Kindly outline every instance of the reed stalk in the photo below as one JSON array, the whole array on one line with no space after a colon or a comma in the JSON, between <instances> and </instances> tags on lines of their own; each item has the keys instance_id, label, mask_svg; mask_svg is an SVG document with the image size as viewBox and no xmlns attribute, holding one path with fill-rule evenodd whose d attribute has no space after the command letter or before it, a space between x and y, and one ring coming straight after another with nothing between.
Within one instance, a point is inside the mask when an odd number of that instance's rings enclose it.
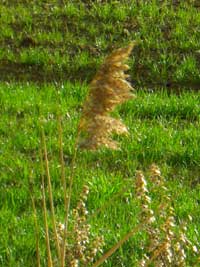
<instances>
[{"instance_id":1,"label":"reed stalk","mask_svg":"<svg viewBox=\"0 0 200 267\"><path fill-rule=\"evenodd\" d=\"M44 130L42 127L41 132L42 133L41 138L43 147L44 157L45 168L46 172L48 188L49 198L50 203L51 215L52 222L54 235L56 246L57 253L58 255L59 261L61 261L61 252L58 237L56 225L56 220L54 208L53 197L51 181L49 166L49 163L47 153L46 142L45 137Z\"/></svg>"},{"instance_id":2,"label":"reed stalk","mask_svg":"<svg viewBox=\"0 0 200 267\"><path fill-rule=\"evenodd\" d=\"M43 166L43 161L42 152L40 148L40 153L41 171L41 178L42 182L41 186L42 192L42 199L43 211L44 221L45 233L45 237L47 253L47 263L48 267L53 267L53 265L51 251L50 245L49 230L47 216L46 200L45 191L44 173Z\"/></svg>"},{"instance_id":3,"label":"reed stalk","mask_svg":"<svg viewBox=\"0 0 200 267\"><path fill-rule=\"evenodd\" d=\"M37 216L37 212L35 203L35 199L33 190L32 179L32 174L31 172L29 179L29 188L30 196L32 204L33 212L34 224L35 230L36 246L36 253L37 263L37 267L40 267L41 266L40 262L40 258L39 241L39 229Z\"/></svg>"}]
</instances>

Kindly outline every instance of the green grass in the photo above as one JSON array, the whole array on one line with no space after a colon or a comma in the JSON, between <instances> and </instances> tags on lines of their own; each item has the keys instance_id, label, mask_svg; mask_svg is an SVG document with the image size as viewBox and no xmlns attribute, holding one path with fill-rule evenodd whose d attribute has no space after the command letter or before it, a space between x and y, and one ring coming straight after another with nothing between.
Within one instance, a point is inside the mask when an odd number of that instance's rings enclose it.
<instances>
[{"instance_id":1,"label":"green grass","mask_svg":"<svg viewBox=\"0 0 200 267\"><path fill-rule=\"evenodd\" d=\"M199 157L200 152L198 131L200 114L199 99L199 93L186 92L180 95L172 94L168 95L166 91L154 93L138 91L137 98L122 106L116 113L121 115L130 129L130 137L120 139L122 144L121 151L79 152L77 159L77 166L73 190L72 202L74 206L84 183L89 183L91 192L88 202L88 210L94 211L106 202L124 186L132 184L136 168L146 170L151 163L156 162L161 168L168 181L168 185L172 194L178 220L184 219L189 213L193 218L193 222L189 227L189 236L194 241L198 238L194 232L194 226L198 227L199 175ZM35 182L37 211L41 213L40 179L39 146L39 117L45 117L44 127L46 134L54 192L56 210L63 219L63 207L60 176L57 125L57 115L59 111L63 114L64 148L67 175L70 171L70 165L76 129L80 112L80 104L83 100L87 89L86 85L65 83L59 95L53 85L39 87L33 84L15 84L9 85L1 84L0 88L1 102L1 131L0 140L1 144L0 165L2 171L1 178L1 201L2 205L1 212L1 248L2 253L1 264L22 266L21 260L25 266L31 266L28 262L33 259L34 251L34 233L31 203L28 187L28 178L32 169ZM96 231L102 231L107 242L107 248L112 245L115 241L137 223L137 217L138 209L135 205L135 200L130 197L130 188L125 195L120 197L96 217L92 222ZM136 244L140 241L136 240L130 241L109 261L106 266L122 266L116 262L125 261L126 267L131 258L135 259L140 252L140 248L136 248ZM42 219L39 225L42 229ZM130 203L126 204L126 197ZM45 241L41 238L41 244Z\"/></svg>"},{"instance_id":2,"label":"green grass","mask_svg":"<svg viewBox=\"0 0 200 267\"><path fill-rule=\"evenodd\" d=\"M130 130L130 136L121 138L121 151L102 150L97 152L78 151L75 176L73 187L72 206L75 206L83 184L88 183L90 187L90 193L88 201L88 208L91 213L103 205L124 186L128 185L127 193L122 195L91 220L93 230L104 235L106 243L105 250L110 247L133 227L137 224L138 207L130 184L134 184L135 170L140 169L147 171L150 164L155 163L160 166L171 193L178 221L190 215L194 218L189 226L188 235L192 241L199 242L199 205L200 137L199 133L200 123L200 94L198 90L200 76L199 55L199 30L200 16L198 2L192 4L184 0L182 4L172 5L168 0L158 4L156 1L141 1L141 5L133 1L113 1L113 3L90 3L84 5L84 1L68 1L64 6L52 0L47 3L38 0L29 2L8 1L0 4L0 73L0 184L0 266L35 266L35 248L34 225L28 182L32 169L39 221L42 266L45 266L45 250L40 191L41 173L39 156L40 140L40 124L43 123L47 141L48 154L54 192L55 208L60 220L64 218L60 174L57 115L61 113L63 118L64 157L67 177L69 176L75 138L81 107L88 89L88 84L105 56L115 48L120 47L135 39L139 41L129 62L131 79L137 90L137 98L119 107L114 115L121 116ZM136 261L143 253L140 246L141 232L128 241L125 245L106 262L103 266L136 266ZM190 263L194 260L191 256Z\"/></svg>"},{"instance_id":3,"label":"green grass","mask_svg":"<svg viewBox=\"0 0 200 267\"><path fill-rule=\"evenodd\" d=\"M200 34L198 29L200 21L200 17L198 4L185 1L178 4L170 4L170 1L163 1L159 4L155 1L143 1L139 4L134 1L114 1L110 3L91 3L85 4L81 1L69 1L65 4L55 4L53 0L47 3L38 0L32 1L27 6L26 1L20 3L13 1L9 4L0 4L0 10L2 15L0 19L0 29L2 33L0 39L1 48L0 53L1 62L0 67L2 80L24 80L43 81L78 80L90 80L94 74L100 61L114 48L122 46L131 40L138 40L139 46L135 49L132 61L131 77L137 87L146 86L153 88L167 86L173 89L183 87L197 88L200 79L199 64L199 42Z\"/></svg>"}]
</instances>

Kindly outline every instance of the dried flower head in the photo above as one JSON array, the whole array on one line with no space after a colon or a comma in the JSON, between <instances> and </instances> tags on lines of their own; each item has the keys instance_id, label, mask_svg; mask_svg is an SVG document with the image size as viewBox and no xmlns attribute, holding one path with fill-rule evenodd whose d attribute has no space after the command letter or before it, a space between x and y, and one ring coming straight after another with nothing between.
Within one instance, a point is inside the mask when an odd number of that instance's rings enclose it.
<instances>
[{"instance_id":1,"label":"dried flower head","mask_svg":"<svg viewBox=\"0 0 200 267\"><path fill-rule=\"evenodd\" d=\"M142 212L141 213L142 216L146 224L147 229L149 224L150 226L155 220L154 212L153 211L150 206L151 202L151 199L148 193L149 193L147 187L147 183L143 174L141 171L137 171L136 174L136 185L137 197L140 199Z\"/></svg>"},{"instance_id":2,"label":"dried flower head","mask_svg":"<svg viewBox=\"0 0 200 267\"><path fill-rule=\"evenodd\" d=\"M94 236L91 232L91 227L89 223L88 225L87 218L88 212L86 208L86 203L89 192L88 186L84 186L78 202L76 208L72 212L72 216L71 220L72 226L69 232L67 232L67 239L65 243L65 255L66 253L65 261L65 265L70 267L83 266L89 266L94 260L98 252L102 253L102 248L104 244L104 240L102 236ZM60 244L62 245L64 235L65 227L62 223L59 223L57 227L59 238Z\"/></svg>"},{"instance_id":3,"label":"dried flower head","mask_svg":"<svg viewBox=\"0 0 200 267\"><path fill-rule=\"evenodd\" d=\"M138 263L138 267L157 266L174 266L181 267L188 266L186 250L190 250L191 253L196 254L199 252L197 246L188 240L186 233L187 233L187 224L182 222L180 225L176 223L175 211L172 205L172 198L168 189L167 189L164 177L162 177L160 169L154 164L150 168L150 174L149 181L145 179L144 175L140 170L136 174L136 190L137 196L140 202L141 211L141 216L147 236L146 252L148 256L148 258L144 255L142 259ZM156 195L156 199L151 200L150 196L150 192ZM188 220L192 220L191 215Z\"/></svg>"},{"instance_id":4,"label":"dried flower head","mask_svg":"<svg viewBox=\"0 0 200 267\"><path fill-rule=\"evenodd\" d=\"M125 48L121 48L115 51L105 59L105 61L90 84L89 87L89 93L83 107L83 111L79 126L79 130L81 131L81 135L79 143L82 148L94 150L102 146L104 146L113 149L118 149L118 143L112 140L112 133L121 134L128 134L128 129L119 119L115 119L110 116L110 112L112 112L116 106L135 96L130 92L133 90L132 86L125 79L129 76L123 72L129 69L129 66L123 62L128 58L135 44L134 42Z\"/></svg>"}]
</instances>

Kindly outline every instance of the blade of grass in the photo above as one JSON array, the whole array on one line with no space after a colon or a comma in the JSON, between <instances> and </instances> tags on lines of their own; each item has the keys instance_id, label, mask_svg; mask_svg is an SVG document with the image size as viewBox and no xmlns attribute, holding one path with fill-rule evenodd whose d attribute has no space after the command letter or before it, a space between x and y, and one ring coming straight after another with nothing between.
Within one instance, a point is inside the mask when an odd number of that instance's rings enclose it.
<instances>
[{"instance_id":1,"label":"blade of grass","mask_svg":"<svg viewBox=\"0 0 200 267\"><path fill-rule=\"evenodd\" d=\"M60 248L57 231L56 226L56 221L54 207L53 198L52 189L50 173L49 168L49 163L47 153L46 143L45 139L45 135L43 127L42 126L41 131L42 135L41 136L42 144L44 153L44 157L45 167L47 178L48 190L50 203L51 215L53 228L55 240L58 257L61 262L61 253Z\"/></svg>"}]
</instances>

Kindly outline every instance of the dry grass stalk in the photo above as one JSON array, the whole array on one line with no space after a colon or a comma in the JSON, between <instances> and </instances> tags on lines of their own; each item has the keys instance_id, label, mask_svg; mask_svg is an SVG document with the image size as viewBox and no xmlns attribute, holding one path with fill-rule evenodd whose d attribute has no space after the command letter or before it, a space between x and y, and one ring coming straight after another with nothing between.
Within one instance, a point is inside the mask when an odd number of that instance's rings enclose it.
<instances>
[{"instance_id":1,"label":"dry grass stalk","mask_svg":"<svg viewBox=\"0 0 200 267\"><path fill-rule=\"evenodd\" d=\"M35 199L33 190L32 177L32 171L31 174L29 178L29 188L30 194L32 205L33 211L34 223L35 229L36 245L36 251L37 263L37 267L38 267L42 266L40 264L40 258L39 241L39 229L37 216L37 212L35 203Z\"/></svg>"},{"instance_id":2,"label":"dry grass stalk","mask_svg":"<svg viewBox=\"0 0 200 267\"><path fill-rule=\"evenodd\" d=\"M118 149L118 143L112 139L112 133L121 134L127 134L128 130L121 120L111 117L110 114L114 109L118 105L135 96L131 92L133 89L130 84L125 79L129 76L123 72L130 68L124 62L129 56L136 42L132 42L129 46L119 49L115 51L105 59L105 61L88 87L90 88L89 93L83 107L83 111L79 126L79 130L81 131L81 137L79 143L82 148L94 150L99 148L101 145L113 149Z\"/></svg>"},{"instance_id":3,"label":"dry grass stalk","mask_svg":"<svg viewBox=\"0 0 200 267\"><path fill-rule=\"evenodd\" d=\"M47 151L46 144L45 136L43 128L42 129L42 134L41 138L44 152L44 160L46 173L47 179L48 188L49 198L51 212L51 216L53 228L54 235L56 248L59 260L61 261L61 250L58 238L58 235L56 227L56 220L54 208L53 197L51 181L50 173L49 168L49 163L47 155Z\"/></svg>"},{"instance_id":4,"label":"dry grass stalk","mask_svg":"<svg viewBox=\"0 0 200 267\"><path fill-rule=\"evenodd\" d=\"M104 254L102 254L104 255L91 266L93 267L97 267L99 266L104 262L113 254L129 239L140 230L142 229L142 225L139 225L133 229L129 232L121 239L110 249Z\"/></svg>"},{"instance_id":5,"label":"dry grass stalk","mask_svg":"<svg viewBox=\"0 0 200 267\"><path fill-rule=\"evenodd\" d=\"M78 134L75 140L74 149L74 151L70 168L71 169L69 179L69 184L68 193L66 197L65 217L64 226L64 230L62 240L62 245L61 243L62 248L61 263L61 267L64 267L65 262L66 250L65 240L66 240L68 233L69 216L70 212L71 204L71 200L72 192L73 182L75 174L75 167L77 152L77 145L79 133L79 131L78 130Z\"/></svg>"},{"instance_id":6,"label":"dry grass stalk","mask_svg":"<svg viewBox=\"0 0 200 267\"><path fill-rule=\"evenodd\" d=\"M66 224L68 216L68 204L67 189L65 173L64 159L63 148L63 139L62 126L62 122L60 114L58 117L58 124L59 142L60 159L61 169L61 179L63 191L64 200L65 216L65 222L64 220L65 229L66 229ZM61 245L61 267L64 267L65 265L65 243L67 232L68 231L65 230L63 235L63 242Z\"/></svg>"},{"instance_id":7,"label":"dry grass stalk","mask_svg":"<svg viewBox=\"0 0 200 267\"><path fill-rule=\"evenodd\" d=\"M47 216L46 200L45 191L44 173L43 168L43 163L42 152L40 149L40 153L41 171L42 183L41 187L42 191L42 202L43 208L42 206L43 211L44 221L45 233L45 237L47 253L47 266L49 267L53 267L53 265L51 251L50 245L49 230Z\"/></svg>"}]
</instances>

